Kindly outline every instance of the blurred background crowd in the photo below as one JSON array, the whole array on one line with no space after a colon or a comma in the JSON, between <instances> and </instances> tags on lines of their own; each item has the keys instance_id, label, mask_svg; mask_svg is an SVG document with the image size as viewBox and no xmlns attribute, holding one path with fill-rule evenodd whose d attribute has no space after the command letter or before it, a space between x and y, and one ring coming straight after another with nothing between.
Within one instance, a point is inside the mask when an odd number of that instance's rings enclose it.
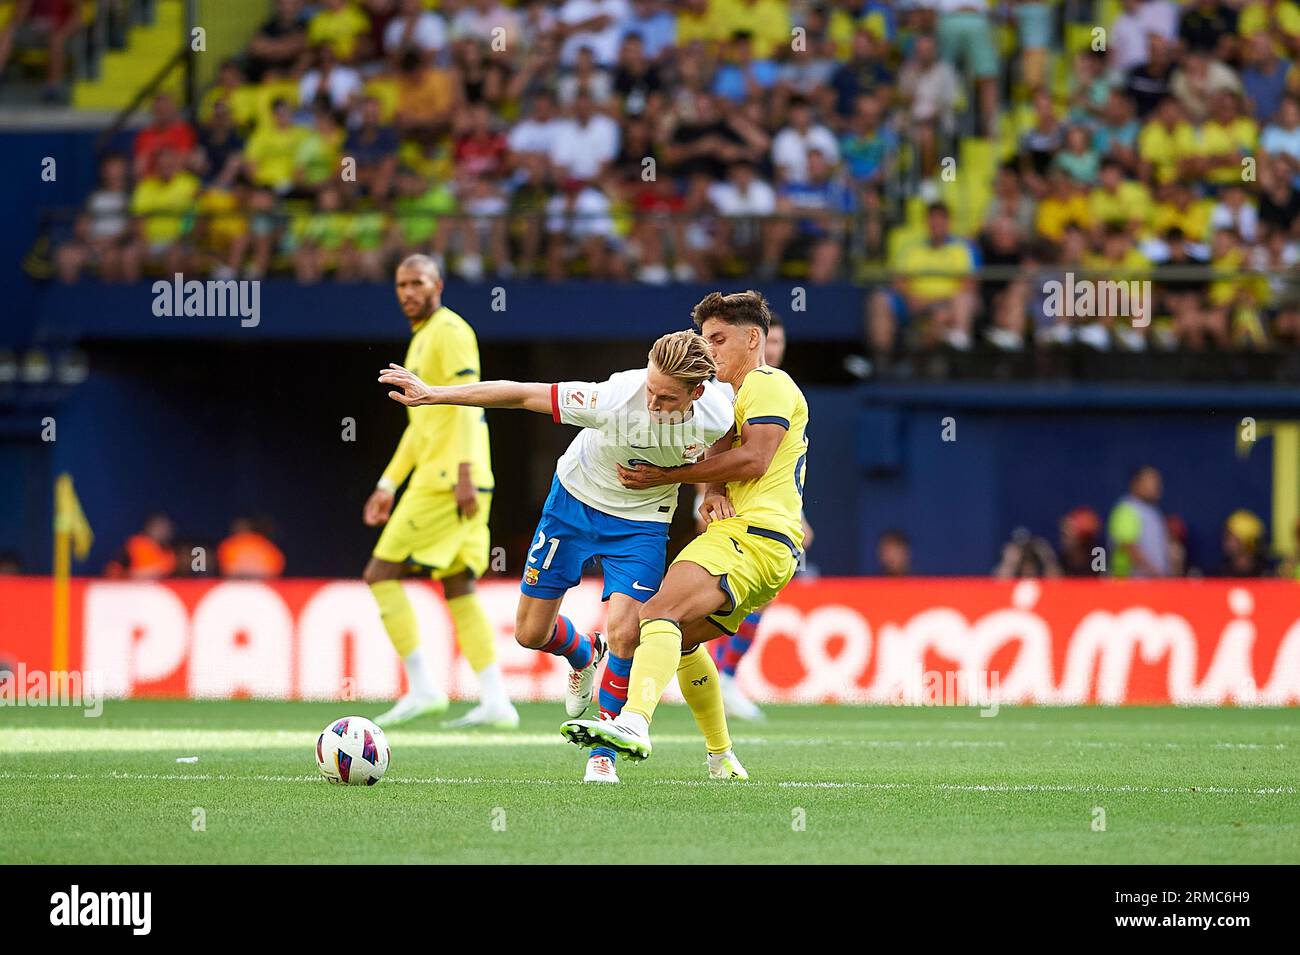
<instances>
[{"instance_id":1,"label":"blurred background crowd","mask_svg":"<svg viewBox=\"0 0 1300 955\"><path fill-rule=\"evenodd\" d=\"M1265 522L1245 507L1231 513L1220 530L1219 562L1205 568L1188 561L1189 527L1182 517L1162 510L1163 478L1158 468L1144 464L1133 472L1127 492L1118 498L1105 518L1088 506L1077 506L1060 518L1056 540L1034 535L1027 528L1017 527L1002 548L990 575L999 578L1107 577L1151 579L1201 576L1247 578L1275 576L1300 579L1300 561L1272 554ZM273 579L284 575L286 557L274 540L273 523L264 516L235 518L226 537L214 545L178 534L173 518L163 511L148 515L135 533L131 534L101 572L107 577L145 580L190 577L221 577L243 579ZM878 535L870 576L907 577L913 575L911 538L903 527L890 527ZM0 552L0 575L22 573L24 569L16 552ZM815 576L818 571L814 555L804 574ZM1300 544L1300 521L1293 530Z\"/></svg>"}]
</instances>

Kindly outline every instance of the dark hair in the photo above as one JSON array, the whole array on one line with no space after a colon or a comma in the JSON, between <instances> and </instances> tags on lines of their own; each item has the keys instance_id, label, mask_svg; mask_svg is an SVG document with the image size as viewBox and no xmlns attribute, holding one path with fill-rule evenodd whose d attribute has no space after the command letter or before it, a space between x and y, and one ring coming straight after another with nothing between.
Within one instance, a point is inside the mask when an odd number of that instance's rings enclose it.
<instances>
[{"instance_id":1,"label":"dark hair","mask_svg":"<svg viewBox=\"0 0 1300 955\"><path fill-rule=\"evenodd\" d=\"M707 319L715 318L732 325L753 325L758 327L766 334L771 324L772 317L768 304L760 292L752 290L724 295L715 291L705 296L692 310L691 315L695 327L698 331Z\"/></svg>"},{"instance_id":2,"label":"dark hair","mask_svg":"<svg viewBox=\"0 0 1300 955\"><path fill-rule=\"evenodd\" d=\"M769 310L769 332L771 328L781 328L785 326L779 315Z\"/></svg>"}]
</instances>

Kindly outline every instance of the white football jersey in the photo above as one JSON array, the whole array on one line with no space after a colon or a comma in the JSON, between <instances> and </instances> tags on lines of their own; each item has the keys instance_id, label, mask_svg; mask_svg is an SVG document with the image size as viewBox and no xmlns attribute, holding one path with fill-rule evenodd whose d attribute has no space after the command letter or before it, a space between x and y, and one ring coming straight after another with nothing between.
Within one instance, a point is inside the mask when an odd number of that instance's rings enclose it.
<instances>
[{"instance_id":1,"label":"white football jersey","mask_svg":"<svg viewBox=\"0 0 1300 955\"><path fill-rule=\"evenodd\" d=\"M674 467L702 460L706 450L729 432L734 423L733 396L730 389L711 380L685 420L668 423L653 422L646 401L646 368L615 373L606 382L562 382L551 386L553 420L583 428L558 461L556 471L560 483L573 497L606 514L627 519L670 523L678 499L678 484L646 489L628 489L619 482L617 467L643 462L663 467Z\"/></svg>"}]
</instances>

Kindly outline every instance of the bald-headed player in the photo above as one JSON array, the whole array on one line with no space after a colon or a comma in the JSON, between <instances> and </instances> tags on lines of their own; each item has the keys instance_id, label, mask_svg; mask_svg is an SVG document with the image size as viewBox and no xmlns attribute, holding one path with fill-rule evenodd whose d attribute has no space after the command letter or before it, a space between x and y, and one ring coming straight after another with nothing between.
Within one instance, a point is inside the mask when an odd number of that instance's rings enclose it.
<instances>
[{"instance_id":1,"label":"bald-headed player","mask_svg":"<svg viewBox=\"0 0 1300 955\"><path fill-rule=\"evenodd\" d=\"M451 726L517 727L519 717L507 695L495 657L494 630L475 591L474 581L488 569L490 548L488 522L493 484L487 423L481 409L449 407L410 407L407 426L389 464L366 503L363 518L368 526L385 526L363 575L377 602L386 630L406 668L409 692L375 721L387 727L427 714L447 711L449 699L435 682L420 640L414 612L400 585L403 578L417 574L441 581L458 643L480 682L480 703ZM414 255L403 260L396 270L396 294L413 332L404 365L435 385L469 384L481 378L476 334L467 322L441 302L443 283L436 263L428 256ZM394 508L397 490L409 478L408 486Z\"/></svg>"}]
</instances>

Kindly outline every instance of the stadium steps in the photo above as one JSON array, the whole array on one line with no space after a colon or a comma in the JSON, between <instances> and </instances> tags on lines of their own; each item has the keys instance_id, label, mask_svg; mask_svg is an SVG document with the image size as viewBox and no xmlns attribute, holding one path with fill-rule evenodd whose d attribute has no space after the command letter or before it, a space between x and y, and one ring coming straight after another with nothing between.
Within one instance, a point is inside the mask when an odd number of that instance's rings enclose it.
<instances>
[{"instance_id":1,"label":"stadium steps","mask_svg":"<svg viewBox=\"0 0 1300 955\"><path fill-rule=\"evenodd\" d=\"M959 149L958 177L956 182L942 183L944 198L953 212L953 229L956 234L967 237L975 235L979 230L992 198L992 186L998 165L995 144L981 137L967 137L961 141Z\"/></svg>"},{"instance_id":2,"label":"stadium steps","mask_svg":"<svg viewBox=\"0 0 1300 955\"><path fill-rule=\"evenodd\" d=\"M182 0L158 0L153 23L138 25L130 29L126 47L119 51L110 51L103 56L98 78L76 82L73 87L72 103L76 109L117 110L126 108L139 90L148 84L180 47L184 34L184 13ZM180 97L183 91L183 70L176 69L168 76L159 89Z\"/></svg>"}]
</instances>

